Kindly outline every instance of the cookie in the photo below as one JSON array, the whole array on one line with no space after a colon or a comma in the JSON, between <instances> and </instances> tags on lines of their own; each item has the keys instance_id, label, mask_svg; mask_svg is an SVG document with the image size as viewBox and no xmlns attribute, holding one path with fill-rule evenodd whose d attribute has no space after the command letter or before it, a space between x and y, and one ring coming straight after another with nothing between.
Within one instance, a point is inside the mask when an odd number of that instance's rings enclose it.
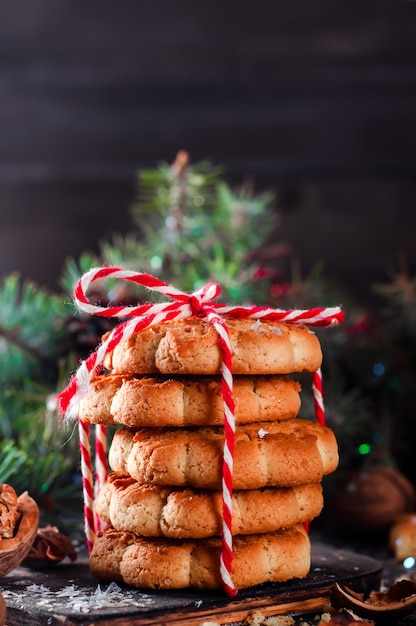
<instances>
[{"instance_id":1,"label":"cookie","mask_svg":"<svg viewBox=\"0 0 416 626\"><path fill-rule=\"evenodd\" d=\"M108 425L114 423L114 418L111 412L111 404L115 395L122 385L124 381L133 377L125 375L108 375L94 376L90 382L87 394L81 399L79 410L79 419L87 423Z\"/></svg>"},{"instance_id":2,"label":"cookie","mask_svg":"<svg viewBox=\"0 0 416 626\"><path fill-rule=\"evenodd\" d=\"M113 352L106 356L105 367L114 373L143 374L149 373L210 375L221 374L222 357L218 341L218 336L212 324L201 318L192 318L184 320L176 320L162 323L136 333L116 346ZM319 341L315 334L306 327L248 319L228 319L227 323L230 339L232 355L232 374L252 375L257 374L288 374L294 372L315 371L321 366L322 354Z\"/></svg>"},{"instance_id":3,"label":"cookie","mask_svg":"<svg viewBox=\"0 0 416 626\"><path fill-rule=\"evenodd\" d=\"M146 539L140 538L131 533L115 530L110 528L98 534L90 558L90 568L93 575L102 580L123 583L139 588L170 589L182 589L187 588L212 589L221 588L220 569L221 539L190 540ZM304 578L310 571L310 542L307 534L301 524L280 532L236 537L233 543L233 561L231 574L236 590L267 582L282 582L295 578Z\"/></svg>"},{"instance_id":4,"label":"cookie","mask_svg":"<svg viewBox=\"0 0 416 626\"><path fill-rule=\"evenodd\" d=\"M175 539L193 538L198 539L222 535L222 495L219 491L183 490L138 483L130 477L117 474L110 474L109 478L100 491L96 500L96 511L100 518L117 530L132 532L137 535L151 537L163 536ZM292 488L234 491L232 499L233 514L232 527L232 535L268 533L273 532L313 519L320 514L323 504L322 487L320 483L316 483Z\"/></svg>"},{"instance_id":5,"label":"cookie","mask_svg":"<svg viewBox=\"0 0 416 626\"><path fill-rule=\"evenodd\" d=\"M221 377L147 377L136 378L120 375L105 375L94 378L87 395L81 402L79 416L82 421L97 424L121 424L132 427L185 426L221 426L224 421L224 410L221 392ZM234 376L233 389L236 423L242 424L252 422L288 419L297 416L300 406L300 384L287 376Z\"/></svg>"},{"instance_id":6,"label":"cookie","mask_svg":"<svg viewBox=\"0 0 416 626\"><path fill-rule=\"evenodd\" d=\"M233 479L234 489L257 489L265 487L285 487L320 482L323 476L335 470L338 464L338 451L335 436L330 429L310 421L295 418L278 422L264 422L236 427ZM222 428L176 429L140 429L136 431L125 427L115 432L109 451L109 464L113 471L129 475L140 483L195 487L205 489L221 489L224 433Z\"/></svg>"}]
</instances>

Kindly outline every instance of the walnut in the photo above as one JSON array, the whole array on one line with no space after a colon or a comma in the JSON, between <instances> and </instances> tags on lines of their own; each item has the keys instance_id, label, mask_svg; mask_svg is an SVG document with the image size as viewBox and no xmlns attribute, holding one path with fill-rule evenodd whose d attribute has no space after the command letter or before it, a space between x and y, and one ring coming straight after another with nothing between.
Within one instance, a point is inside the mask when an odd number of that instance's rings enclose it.
<instances>
[{"instance_id":1,"label":"walnut","mask_svg":"<svg viewBox=\"0 0 416 626\"><path fill-rule=\"evenodd\" d=\"M39 508L35 501L25 492L18 497L16 509L17 517L17 522L14 526L12 536L7 537L1 532L0 538L0 554L0 576L4 576L11 571L21 563L28 553L36 536L39 520ZM14 500L13 493L3 485L2 493L6 496L3 500L3 507L10 504ZM9 536L11 532L11 518L6 516L6 532ZM0 521L2 521L3 516L1 516Z\"/></svg>"},{"instance_id":2,"label":"walnut","mask_svg":"<svg viewBox=\"0 0 416 626\"><path fill-rule=\"evenodd\" d=\"M18 503L17 495L14 489L9 485L0 483L0 538L11 539L14 535L16 525L20 517L20 514L17 509Z\"/></svg>"}]
</instances>

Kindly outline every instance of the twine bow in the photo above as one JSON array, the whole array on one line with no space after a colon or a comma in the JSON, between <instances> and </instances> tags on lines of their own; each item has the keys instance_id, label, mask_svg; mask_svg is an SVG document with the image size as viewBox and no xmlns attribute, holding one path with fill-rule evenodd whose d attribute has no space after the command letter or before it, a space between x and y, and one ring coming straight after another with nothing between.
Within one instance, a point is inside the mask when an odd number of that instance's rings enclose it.
<instances>
[{"instance_id":1,"label":"twine bow","mask_svg":"<svg viewBox=\"0 0 416 626\"><path fill-rule=\"evenodd\" d=\"M224 439L222 481L223 513L222 544L220 572L224 588L229 595L235 595L236 591L231 578L231 569L233 557L231 524L232 520L232 491L235 426L231 347L225 319L248 318L294 324L324 327L336 325L343 321L344 316L340 307L316 308L309 310L285 310L253 306L230 306L212 302L220 295L221 289L216 283L208 283L191 294L183 292L153 276L116 267L103 267L87 271L78 282L74 290L75 304L83 311L94 315L124 319L80 366L65 389L57 397L59 411L70 418L77 418L80 401L87 392L92 377L101 372L106 354L112 352L117 345L139 331L162 322L193 317L204 318L213 325L217 333L222 359L221 371L222 383L221 387L224 410ZM134 306L102 306L91 304L86 295L91 285L96 281L107 278L116 278L129 281L170 298L173 302L149 303ZM93 484L90 459L88 426L80 421L81 465L83 476L85 527L90 550L94 542L97 523L94 519ZM324 424L324 413L321 371L313 372L313 388L316 420ZM101 483L105 472L104 446L105 434L103 427L98 426L96 438L96 454L101 468L98 473Z\"/></svg>"}]
</instances>

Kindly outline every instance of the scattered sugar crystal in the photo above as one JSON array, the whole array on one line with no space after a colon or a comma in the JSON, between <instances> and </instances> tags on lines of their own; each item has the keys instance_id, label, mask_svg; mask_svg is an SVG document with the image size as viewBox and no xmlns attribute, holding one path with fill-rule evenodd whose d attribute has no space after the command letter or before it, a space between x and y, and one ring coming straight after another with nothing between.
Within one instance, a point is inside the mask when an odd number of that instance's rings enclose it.
<instances>
[{"instance_id":1,"label":"scattered sugar crystal","mask_svg":"<svg viewBox=\"0 0 416 626\"><path fill-rule=\"evenodd\" d=\"M268 328L273 332L279 335L282 335L282 333L281 329L277 327L273 327L269 326Z\"/></svg>"},{"instance_id":2,"label":"scattered sugar crystal","mask_svg":"<svg viewBox=\"0 0 416 626\"><path fill-rule=\"evenodd\" d=\"M73 584L68 585L58 590L52 590L43 585L33 584L26 585L26 593L35 601L37 606L46 609L55 610L60 599L66 609L75 613L84 614L94 610L110 608L114 609L122 607L145 607L156 603L151 596L133 591L123 590L115 583L111 583L104 589L99 585L92 591L85 588L79 588ZM16 605L24 607L25 594L21 590L15 591L5 590L0 587L4 599Z\"/></svg>"},{"instance_id":3,"label":"scattered sugar crystal","mask_svg":"<svg viewBox=\"0 0 416 626\"><path fill-rule=\"evenodd\" d=\"M262 428L261 427L258 431L258 434L260 438L263 438L269 434L268 431L267 431Z\"/></svg>"}]
</instances>

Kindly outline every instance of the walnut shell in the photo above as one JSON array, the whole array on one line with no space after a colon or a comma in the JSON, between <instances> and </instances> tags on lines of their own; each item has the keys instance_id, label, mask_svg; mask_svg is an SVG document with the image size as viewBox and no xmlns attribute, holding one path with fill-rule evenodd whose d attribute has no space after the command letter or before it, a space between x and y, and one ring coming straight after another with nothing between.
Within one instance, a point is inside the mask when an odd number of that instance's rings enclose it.
<instances>
[{"instance_id":1,"label":"walnut shell","mask_svg":"<svg viewBox=\"0 0 416 626\"><path fill-rule=\"evenodd\" d=\"M0 592L0 626L4 626L6 622L7 614L7 608L6 603L2 594Z\"/></svg>"},{"instance_id":2,"label":"walnut shell","mask_svg":"<svg viewBox=\"0 0 416 626\"><path fill-rule=\"evenodd\" d=\"M399 580L392 585L387 591L383 592L372 591L366 598L363 594L354 591L347 587L335 583L331 589L331 596L330 600L333 607L337 609L343 608L352 609L358 616L374 619L390 619L401 617L414 611L416 607L416 581L404 580Z\"/></svg>"},{"instance_id":3,"label":"walnut shell","mask_svg":"<svg viewBox=\"0 0 416 626\"><path fill-rule=\"evenodd\" d=\"M35 501L25 492L17 498L17 511L21 515L15 529L15 533L13 537L0 540L0 576L4 576L18 566L28 554L35 539L37 533L39 521L39 508Z\"/></svg>"}]
</instances>

